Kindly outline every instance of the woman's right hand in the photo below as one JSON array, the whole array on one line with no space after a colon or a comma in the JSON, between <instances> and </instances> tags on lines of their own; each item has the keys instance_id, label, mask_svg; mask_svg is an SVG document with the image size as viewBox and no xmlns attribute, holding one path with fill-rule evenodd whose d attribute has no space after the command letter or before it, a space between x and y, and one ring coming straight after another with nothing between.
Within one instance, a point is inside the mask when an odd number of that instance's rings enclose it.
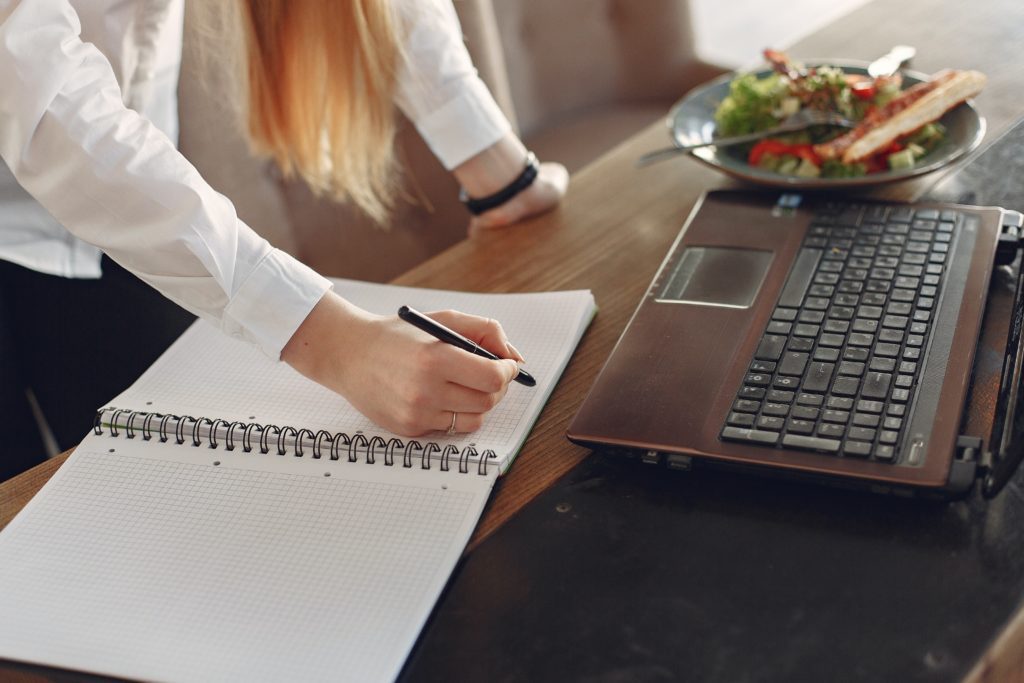
<instances>
[{"instance_id":1,"label":"woman's right hand","mask_svg":"<svg viewBox=\"0 0 1024 683\"><path fill-rule=\"evenodd\" d=\"M479 357L438 340L394 316L375 316L349 303L331 291L321 299L284 348L280 357L302 374L339 393L376 424L403 436L416 436L432 431L448 431L455 413L455 432L472 432L480 427L486 414L501 400L515 375L522 357L509 343L498 322L453 311L430 313L432 317L504 359L497 361Z\"/></svg>"}]
</instances>

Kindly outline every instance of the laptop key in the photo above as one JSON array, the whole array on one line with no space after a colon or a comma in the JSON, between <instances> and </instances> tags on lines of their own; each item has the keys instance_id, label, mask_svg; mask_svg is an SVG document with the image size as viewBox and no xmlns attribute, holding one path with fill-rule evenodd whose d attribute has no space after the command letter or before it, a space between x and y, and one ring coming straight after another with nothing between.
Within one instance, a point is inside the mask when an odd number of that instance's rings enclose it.
<instances>
[{"instance_id":1,"label":"laptop key","mask_svg":"<svg viewBox=\"0 0 1024 683\"><path fill-rule=\"evenodd\" d=\"M785 447L831 453L838 453L840 446L840 441L836 439L820 438L790 433L784 436L781 444Z\"/></svg>"},{"instance_id":2,"label":"laptop key","mask_svg":"<svg viewBox=\"0 0 1024 683\"><path fill-rule=\"evenodd\" d=\"M787 431L791 434L808 435L814 433L815 422L807 420L795 419L791 418L788 422L787 427Z\"/></svg>"},{"instance_id":3,"label":"laptop key","mask_svg":"<svg viewBox=\"0 0 1024 683\"><path fill-rule=\"evenodd\" d=\"M778 370L779 374L784 375L801 376L806 368L809 358L809 354L797 352L786 352L782 358Z\"/></svg>"},{"instance_id":4,"label":"laptop key","mask_svg":"<svg viewBox=\"0 0 1024 683\"><path fill-rule=\"evenodd\" d=\"M735 426L746 427L752 427L755 420L754 414L747 413L731 412L727 419L727 424Z\"/></svg>"},{"instance_id":5,"label":"laptop key","mask_svg":"<svg viewBox=\"0 0 1024 683\"><path fill-rule=\"evenodd\" d=\"M874 453L875 460L876 459L883 462L895 462L895 450L893 446L889 445L880 445L875 448Z\"/></svg>"},{"instance_id":6,"label":"laptop key","mask_svg":"<svg viewBox=\"0 0 1024 683\"><path fill-rule=\"evenodd\" d=\"M726 426L722 432L722 438L725 439L773 445L777 443L779 438L779 433L745 428Z\"/></svg>"},{"instance_id":7,"label":"laptop key","mask_svg":"<svg viewBox=\"0 0 1024 683\"><path fill-rule=\"evenodd\" d=\"M776 403L792 403L794 399L795 395L793 391L789 391L774 389L767 391L767 400Z\"/></svg>"},{"instance_id":8,"label":"laptop key","mask_svg":"<svg viewBox=\"0 0 1024 683\"><path fill-rule=\"evenodd\" d=\"M833 382L832 391L833 395L851 397L856 396L860 382L860 378L852 377L839 377Z\"/></svg>"},{"instance_id":9,"label":"laptop key","mask_svg":"<svg viewBox=\"0 0 1024 683\"><path fill-rule=\"evenodd\" d=\"M813 349L814 343L814 339L794 337L790 341L787 348L792 351L809 352Z\"/></svg>"},{"instance_id":10,"label":"laptop key","mask_svg":"<svg viewBox=\"0 0 1024 683\"><path fill-rule=\"evenodd\" d=\"M781 431L786 421L781 417L763 415L757 419L757 428L776 432Z\"/></svg>"},{"instance_id":11,"label":"laptop key","mask_svg":"<svg viewBox=\"0 0 1024 683\"><path fill-rule=\"evenodd\" d=\"M810 392L825 392L829 386L835 365L831 363L817 362L810 363L809 369L801 387L803 391Z\"/></svg>"},{"instance_id":12,"label":"laptop key","mask_svg":"<svg viewBox=\"0 0 1024 683\"><path fill-rule=\"evenodd\" d=\"M846 441L843 447L843 453L849 456L866 458L871 455L872 448L871 444L866 442L852 441Z\"/></svg>"},{"instance_id":13,"label":"laptop key","mask_svg":"<svg viewBox=\"0 0 1024 683\"><path fill-rule=\"evenodd\" d=\"M786 336L771 334L765 334L762 338L755 355L756 359L772 361L778 361L782 354L785 346Z\"/></svg>"},{"instance_id":14,"label":"laptop key","mask_svg":"<svg viewBox=\"0 0 1024 683\"><path fill-rule=\"evenodd\" d=\"M841 439L844 435L846 430L844 424L830 423L824 423L819 426L818 435L823 437L830 438Z\"/></svg>"},{"instance_id":15,"label":"laptop key","mask_svg":"<svg viewBox=\"0 0 1024 683\"><path fill-rule=\"evenodd\" d=\"M765 398L765 389L760 387L749 386L745 386L739 391L739 396L741 399L758 400Z\"/></svg>"},{"instance_id":16,"label":"laptop key","mask_svg":"<svg viewBox=\"0 0 1024 683\"><path fill-rule=\"evenodd\" d=\"M864 380L862 394L864 398L872 399L876 398L881 399L886 397L892 377L892 374L877 372L868 372Z\"/></svg>"}]
</instances>

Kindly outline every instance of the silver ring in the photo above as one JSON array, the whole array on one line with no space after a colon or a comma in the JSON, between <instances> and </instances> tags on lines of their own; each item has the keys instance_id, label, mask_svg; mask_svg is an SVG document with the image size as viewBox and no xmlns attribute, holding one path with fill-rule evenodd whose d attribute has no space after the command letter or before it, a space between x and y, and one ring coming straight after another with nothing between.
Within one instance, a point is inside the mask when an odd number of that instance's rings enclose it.
<instances>
[{"instance_id":1,"label":"silver ring","mask_svg":"<svg viewBox=\"0 0 1024 683\"><path fill-rule=\"evenodd\" d=\"M456 434L456 428L457 412L452 411L452 417L450 425L445 433L450 436Z\"/></svg>"}]
</instances>

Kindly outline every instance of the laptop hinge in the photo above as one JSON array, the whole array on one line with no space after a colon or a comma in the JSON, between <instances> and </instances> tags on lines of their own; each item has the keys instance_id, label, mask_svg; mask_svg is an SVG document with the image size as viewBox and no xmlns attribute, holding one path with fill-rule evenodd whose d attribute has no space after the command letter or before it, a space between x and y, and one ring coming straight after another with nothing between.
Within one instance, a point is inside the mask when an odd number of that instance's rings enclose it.
<instances>
[{"instance_id":1,"label":"laptop hinge","mask_svg":"<svg viewBox=\"0 0 1024 683\"><path fill-rule=\"evenodd\" d=\"M955 460L965 462L975 462L979 470L979 474L986 472L991 468L993 461L993 455L991 451L982 449L983 442L981 438L973 436L961 435L957 439L955 446Z\"/></svg>"},{"instance_id":2,"label":"laptop hinge","mask_svg":"<svg viewBox=\"0 0 1024 683\"><path fill-rule=\"evenodd\" d=\"M1004 210L1001 229L997 244L995 264L1000 266L1012 264L1017 255L1024 227L1024 214L1018 211Z\"/></svg>"}]
</instances>

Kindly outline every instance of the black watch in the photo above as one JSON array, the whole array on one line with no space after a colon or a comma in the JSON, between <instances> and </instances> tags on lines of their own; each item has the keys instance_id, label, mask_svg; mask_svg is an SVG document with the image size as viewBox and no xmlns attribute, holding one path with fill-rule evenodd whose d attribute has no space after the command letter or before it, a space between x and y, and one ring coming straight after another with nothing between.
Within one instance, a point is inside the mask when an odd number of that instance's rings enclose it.
<instances>
[{"instance_id":1,"label":"black watch","mask_svg":"<svg viewBox=\"0 0 1024 683\"><path fill-rule=\"evenodd\" d=\"M471 214L479 215L504 204L531 185L537 177L539 170L539 163L533 152L528 152L524 169L513 181L503 188L492 194L482 198L470 198L464 189L460 189L459 198Z\"/></svg>"}]
</instances>

